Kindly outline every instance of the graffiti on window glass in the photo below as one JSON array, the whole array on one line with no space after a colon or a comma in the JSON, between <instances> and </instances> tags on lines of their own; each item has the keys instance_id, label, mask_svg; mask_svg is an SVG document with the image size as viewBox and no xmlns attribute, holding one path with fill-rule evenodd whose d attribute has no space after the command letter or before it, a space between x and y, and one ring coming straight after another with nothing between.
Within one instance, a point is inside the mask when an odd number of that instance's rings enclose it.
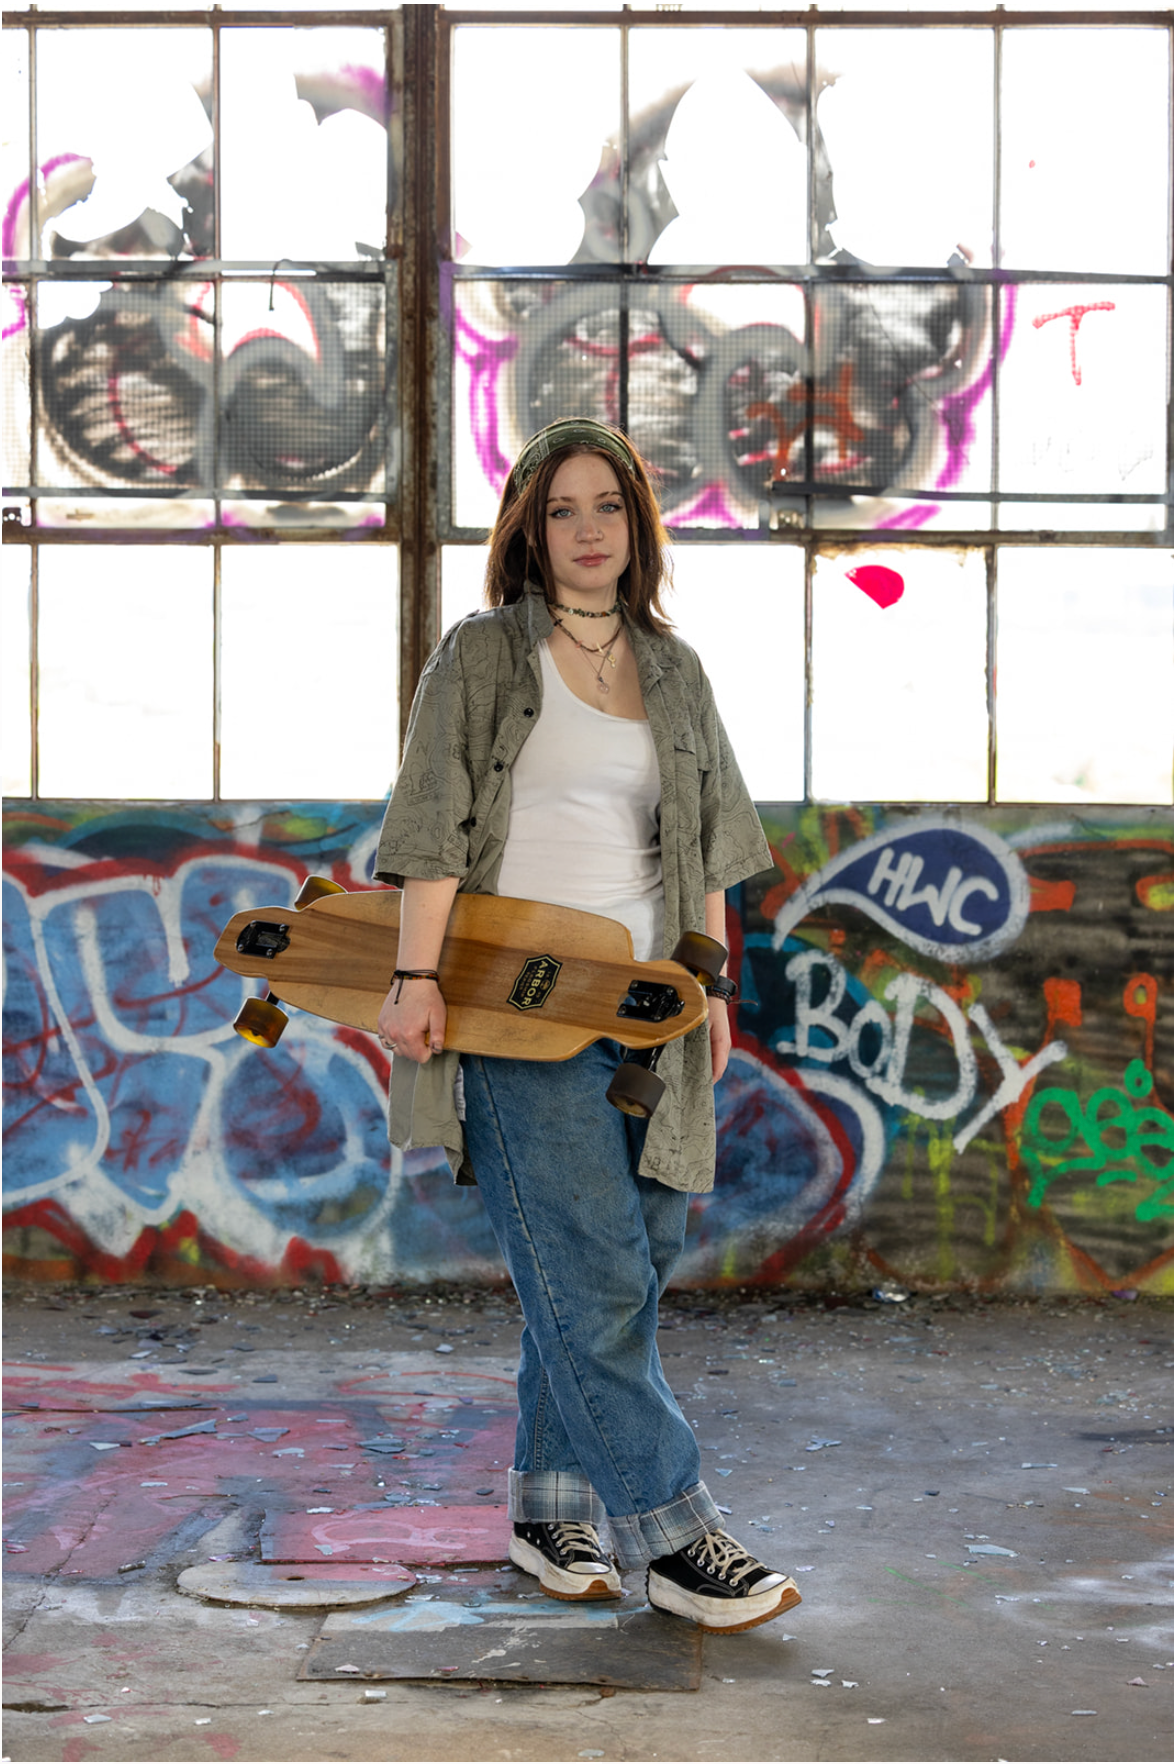
<instances>
[{"instance_id":1,"label":"graffiti on window glass","mask_svg":"<svg viewBox=\"0 0 1174 1764\"><path fill-rule=\"evenodd\" d=\"M382 257L386 231L387 99L381 32L237 31L222 38L222 165L214 165L210 33L98 30L86 34L84 55L74 34L39 32L36 238L27 176L4 194L3 247L5 258L128 263L135 279L39 281L33 296L21 288L4 333L13 364L33 359L38 389L38 482L41 488L210 494L385 494L387 349L383 288L375 284L296 273L315 259L361 263ZM225 284L171 275L168 267L214 255L215 184L219 178L224 229L238 258L274 259L267 277ZM23 483L27 474L6 463L5 481ZM102 521L101 504L89 503L85 518Z\"/></svg>"},{"instance_id":2,"label":"graffiti on window glass","mask_svg":"<svg viewBox=\"0 0 1174 1764\"><path fill-rule=\"evenodd\" d=\"M455 119L458 212L475 237L456 241L467 262L454 290L455 481L458 524L486 524L517 447L540 424L578 409L626 426L662 475L666 516L673 526L740 529L803 524L811 494L819 524L842 528L1102 526L1105 510L1013 498L1138 495L1154 503L1115 508L1110 524L1123 530L1161 527L1165 453L1163 289L1098 284L1037 284L1017 230L1017 279L1003 279L993 258L993 34L972 28L919 39L901 31L821 31L810 142L803 52L768 30L730 32L736 52L705 31L632 32L632 84L643 105L629 118L626 167L613 140L579 199L583 220L579 246L554 260L606 274L622 258L641 272L624 285L601 279L476 279L476 264L544 260L495 257L487 210L461 210L461 119ZM1055 160L1071 119L1067 88L1043 94L1019 73L1003 92L1005 120L1014 112L1016 153L1004 159L1004 199L1020 224L1023 191L1039 170L1071 264L1107 269L1104 190L1091 192L1096 221L1086 246L1072 226L1074 195ZM1148 143L1165 116L1161 33L1085 33L1070 47L1084 71L1100 49L1138 89L1141 114L1127 129ZM1165 158L1130 179L1129 217L1165 237ZM924 151L945 127L967 139L965 162ZM654 35L672 70L659 73L647 43ZM545 237L541 211L528 224L535 252ZM810 171L813 196L808 250L805 192ZM806 277L786 280L790 264L807 264ZM692 49L704 35L714 66ZM997 466L1001 509L991 500ZM995 397L1004 416L996 441ZM774 44L780 65L763 65Z\"/></svg>"}]
</instances>

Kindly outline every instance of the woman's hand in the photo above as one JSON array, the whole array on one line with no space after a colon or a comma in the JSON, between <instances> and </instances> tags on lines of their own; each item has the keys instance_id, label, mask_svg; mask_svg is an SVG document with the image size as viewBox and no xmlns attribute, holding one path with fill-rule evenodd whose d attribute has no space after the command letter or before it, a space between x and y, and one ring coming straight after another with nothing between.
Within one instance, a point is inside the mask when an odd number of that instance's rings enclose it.
<instances>
[{"instance_id":1,"label":"woman's hand","mask_svg":"<svg viewBox=\"0 0 1174 1764\"><path fill-rule=\"evenodd\" d=\"M420 978L393 978L377 1020L380 1043L390 1052L422 1064L445 1047L446 1005L437 981ZM449 914L457 892L458 878L420 879L408 877L404 881L400 912L400 929L396 965L401 970L434 970L438 967Z\"/></svg>"},{"instance_id":2,"label":"woman's hand","mask_svg":"<svg viewBox=\"0 0 1174 1764\"><path fill-rule=\"evenodd\" d=\"M713 1084L717 1084L726 1070L731 1049L732 1039L727 1001L711 995L708 1000L708 1024Z\"/></svg>"},{"instance_id":3,"label":"woman's hand","mask_svg":"<svg viewBox=\"0 0 1174 1764\"><path fill-rule=\"evenodd\" d=\"M446 1022L446 1005L438 984L432 980L407 978L395 980L379 1012L378 1029L381 1044L390 1052L422 1064L443 1050Z\"/></svg>"}]
</instances>

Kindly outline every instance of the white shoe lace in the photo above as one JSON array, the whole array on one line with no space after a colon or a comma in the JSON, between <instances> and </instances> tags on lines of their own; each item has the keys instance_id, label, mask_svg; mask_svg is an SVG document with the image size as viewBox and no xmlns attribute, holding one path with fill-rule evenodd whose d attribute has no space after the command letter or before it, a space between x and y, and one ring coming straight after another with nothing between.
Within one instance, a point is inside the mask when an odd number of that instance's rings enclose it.
<instances>
[{"instance_id":1,"label":"white shoe lace","mask_svg":"<svg viewBox=\"0 0 1174 1764\"><path fill-rule=\"evenodd\" d=\"M751 1572L764 1568L764 1564L752 1556L725 1531L708 1532L688 1548L688 1552L701 1567L712 1572L731 1585L737 1585Z\"/></svg>"},{"instance_id":2,"label":"white shoe lace","mask_svg":"<svg viewBox=\"0 0 1174 1764\"><path fill-rule=\"evenodd\" d=\"M567 1554L580 1553L589 1556L592 1562L602 1567L607 1566L607 1560L603 1553L597 1530L589 1524L565 1521L552 1523L550 1528L552 1536L558 1547Z\"/></svg>"}]
</instances>

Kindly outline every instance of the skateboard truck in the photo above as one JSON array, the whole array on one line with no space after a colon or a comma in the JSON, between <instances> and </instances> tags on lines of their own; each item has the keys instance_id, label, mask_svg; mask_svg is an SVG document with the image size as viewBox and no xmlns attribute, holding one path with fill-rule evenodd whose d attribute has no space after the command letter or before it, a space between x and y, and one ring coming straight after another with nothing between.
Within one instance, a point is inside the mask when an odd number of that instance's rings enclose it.
<instances>
[{"instance_id":1,"label":"skateboard truck","mask_svg":"<svg viewBox=\"0 0 1174 1764\"><path fill-rule=\"evenodd\" d=\"M684 1007L684 1002L677 990L668 984L645 982L635 978L629 983L629 987L617 1010L617 1016L625 1019L659 1023L680 1014Z\"/></svg>"},{"instance_id":2,"label":"skateboard truck","mask_svg":"<svg viewBox=\"0 0 1174 1764\"><path fill-rule=\"evenodd\" d=\"M275 1047L289 1021L276 994L269 988L264 998L246 998L232 1024L238 1035L255 1045L270 1049ZM290 946L289 923L255 920L246 925L235 943L238 953L257 956L271 960ZM344 892L340 885L326 878L311 875L303 883L294 901L295 910L301 911L315 901L335 892Z\"/></svg>"},{"instance_id":3,"label":"skateboard truck","mask_svg":"<svg viewBox=\"0 0 1174 1764\"><path fill-rule=\"evenodd\" d=\"M263 999L252 998L245 1001L233 1024L235 1031L245 1039L256 1045L268 1048L274 1047L288 1023L288 1017L280 1007L281 1002L270 988ZM250 922L237 937L236 948L239 953L271 960L289 947L288 925L259 920Z\"/></svg>"},{"instance_id":4,"label":"skateboard truck","mask_svg":"<svg viewBox=\"0 0 1174 1764\"><path fill-rule=\"evenodd\" d=\"M607 1100L621 1112L642 1119L650 1118L665 1092L665 1082L654 1072L662 1050L662 1044L634 1053L617 1069L606 1092ZM684 1007L684 1002L674 988L668 985L633 981L617 1012L617 1016L657 1022L678 1014ZM670 959L684 967L703 985L710 985L716 980L728 958L728 951L719 941L700 933L686 932L678 941Z\"/></svg>"},{"instance_id":5,"label":"skateboard truck","mask_svg":"<svg viewBox=\"0 0 1174 1764\"><path fill-rule=\"evenodd\" d=\"M267 921L251 921L237 937L236 946L238 953L272 959L289 947L288 925Z\"/></svg>"}]
</instances>

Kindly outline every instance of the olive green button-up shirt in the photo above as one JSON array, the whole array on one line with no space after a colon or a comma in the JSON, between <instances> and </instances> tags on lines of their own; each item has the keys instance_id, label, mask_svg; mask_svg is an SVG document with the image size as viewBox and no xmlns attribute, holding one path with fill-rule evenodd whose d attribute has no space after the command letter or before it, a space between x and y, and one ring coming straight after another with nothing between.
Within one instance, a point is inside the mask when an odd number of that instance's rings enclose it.
<instances>
[{"instance_id":1,"label":"olive green button-up shirt","mask_svg":"<svg viewBox=\"0 0 1174 1764\"><path fill-rule=\"evenodd\" d=\"M384 819L373 872L377 879L402 886L403 879L456 877L460 891L494 894L509 824L511 766L542 714L542 684L538 645L554 631L543 594L531 587L520 603L467 616L447 633L426 666L413 704L403 761ZM661 784L660 833L664 888L664 950L669 954L683 930L704 930L704 897L771 867L771 855L715 706L709 683L695 653L676 637L651 635L628 626L658 764ZM707 1029L704 1025L666 1046L657 1069L668 1087L648 1129L639 1173L679 1190L704 1193L713 1187L715 1159L714 1111ZM458 1182L475 1181L455 1100L459 1054L448 1049L423 1065L393 1059L389 1136L398 1147L442 1145Z\"/></svg>"}]
</instances>

